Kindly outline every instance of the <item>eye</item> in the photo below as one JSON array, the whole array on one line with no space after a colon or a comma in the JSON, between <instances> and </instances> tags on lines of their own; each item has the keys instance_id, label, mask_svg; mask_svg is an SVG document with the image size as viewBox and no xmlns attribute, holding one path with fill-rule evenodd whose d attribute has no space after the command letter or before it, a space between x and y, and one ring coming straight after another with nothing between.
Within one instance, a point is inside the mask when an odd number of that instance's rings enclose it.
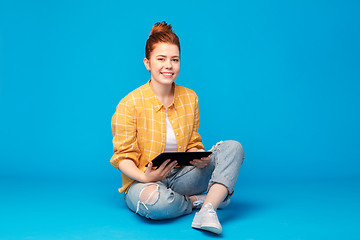
<instances>
[{"instance_id":1,"label":"eye","mask_svg":"<svg viewBox=\"0 0 360 240\"><path fill-rule=\"evenodd\" d=\"M172 61L177 62L179 62L179 59L172 59Z\"/></svg>"},{"instance_id":2,"label":"eye","mask_svg":"<svg viewBox=\"0 0 360 240\"><path fill-rule=\"evenodd\" d=\"M164 58L158 58L158 61L164 61L166 59Z\"/></svg>"}]
</instances>

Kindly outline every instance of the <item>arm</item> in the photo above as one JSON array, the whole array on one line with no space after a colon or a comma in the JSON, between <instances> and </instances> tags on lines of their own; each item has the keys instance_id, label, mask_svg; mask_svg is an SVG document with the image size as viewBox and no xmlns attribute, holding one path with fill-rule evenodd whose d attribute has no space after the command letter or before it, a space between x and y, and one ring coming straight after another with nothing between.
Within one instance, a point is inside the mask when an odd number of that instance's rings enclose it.
<instances>
[{"instance_id":1,"label":"arm","mask_svg":"<svg viewBox=\"0 0 360 240\"><path fill-rule=\"evenodd\" d=\"M203 149L199 149L195 147L193 147L189 149L188 148L187 152L205 152L205 150Z\"/></svg>"},{"instance_id":2,"label":"arm","mask_svg":"<svg viewBox=\"0 0 360 240\"><path fill-rule=\"evenodd\" d=\"M120 101L117 107L115 114L113 115L111 125L113 137L113 151L114 153L110 161L114 167L119 169L119 163L124 160L129 160L133 162L135 166L139 166L139 160L141 153L138 144L136 136L136 122L135 101L130 98L125 98Z\"/></svg>"},{"instance_id":3,"label":"arm","mask_svg":"<svg viewBox=\"0 0 360 240\"><path fill-rule=\"evenodd\" d=\"M124 174L130 178L140 182L144 182L143 177L144 179L144 172L141 171L135 164L132 160L126 159L119 162L118 167L119 170Z\"/></svg>"},{"instance_id":4,"label":"arm","mask_svg":"<svg viewBox=\"0 0 360 240\"><path fill-rule=\"evenodd\" d=\"M204 147L202 143L202 139L199 133L198 132L200 120L199 109L198 101L198 97L196 96L195 100L194 109L194 121L191 136L186 151L192 152L193 151L204 150Z\"/></svg>"}]
</instances>

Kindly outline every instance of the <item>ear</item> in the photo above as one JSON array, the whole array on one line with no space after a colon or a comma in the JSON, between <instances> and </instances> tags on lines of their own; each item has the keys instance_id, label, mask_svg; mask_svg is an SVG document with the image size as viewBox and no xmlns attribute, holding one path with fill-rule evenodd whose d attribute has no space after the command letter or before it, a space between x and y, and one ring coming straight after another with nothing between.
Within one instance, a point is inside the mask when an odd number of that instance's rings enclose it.
<instances>
[{"instance_id":1,"label":"ear","mask_svg":"<svg viewBox=\"0 0 360 240\"><path fill-rule=\"evenodd\" d=\"M149 59L145 58L144 59L144 64L147 70L150 71L150 64Z\"/></svg>"}]
</instances>

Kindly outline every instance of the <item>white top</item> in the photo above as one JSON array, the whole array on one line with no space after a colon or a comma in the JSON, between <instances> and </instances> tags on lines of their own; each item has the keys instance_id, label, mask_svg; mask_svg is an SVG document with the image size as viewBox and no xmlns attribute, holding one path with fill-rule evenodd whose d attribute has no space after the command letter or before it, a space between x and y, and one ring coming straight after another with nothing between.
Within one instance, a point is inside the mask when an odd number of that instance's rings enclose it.
<instances>
[{"instance_id":1,"label":"white top","mask_svg":"<svg viewBox=\"0 0 360 240\"><path fill-rule=\"evenodd\" d=\"M177 142L175 136L175 134L169 119L167 113L166 116L166 144L164 152L177 152Z\"/></svg>"}]
</instances>

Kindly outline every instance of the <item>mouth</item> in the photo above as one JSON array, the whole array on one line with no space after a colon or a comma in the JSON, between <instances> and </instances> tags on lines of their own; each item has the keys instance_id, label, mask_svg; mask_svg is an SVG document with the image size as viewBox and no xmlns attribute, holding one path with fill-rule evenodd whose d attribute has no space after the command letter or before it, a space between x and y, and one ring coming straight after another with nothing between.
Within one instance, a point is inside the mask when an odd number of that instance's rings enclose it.
<instances>
[{"instance_id":1,"label":"mouth","mask_svg":"<svg viewBox=\"0 0 360 240\"><path fill-rule=\"evenodd\" d=\"M161 74L165 77L172 77L174 74L175 73L169 72L161 72Z\"/></svg>"}]
</instances>

